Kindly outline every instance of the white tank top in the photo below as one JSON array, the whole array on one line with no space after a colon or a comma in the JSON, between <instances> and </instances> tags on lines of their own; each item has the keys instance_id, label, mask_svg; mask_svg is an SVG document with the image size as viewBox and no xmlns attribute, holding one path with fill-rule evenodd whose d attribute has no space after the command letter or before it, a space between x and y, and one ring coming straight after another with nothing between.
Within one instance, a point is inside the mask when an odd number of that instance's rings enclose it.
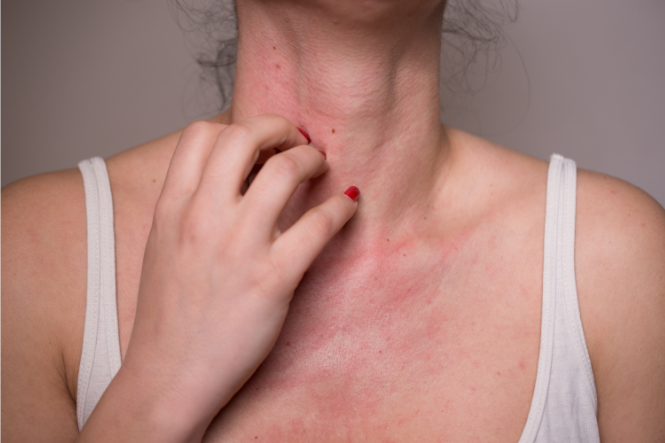
<instances>
[{"instance_id":1,"label":"white tank top","mask_svg":"<svg viewBox=\"0 0 665 443\"><path fill-rule=\"evenodd\" d=\"M545 231L541 341L536 383L528 418L519 443L580 442L600 442L597 421L597 399L594 380L580 316L576 288L574 261L576 195L576 167L573 161L554 154L551 159L548 175ZM80 431L121 364L116 300L113 210L111 190L105 163L101 158L93 158L79 163L84 182L86 199L88 239L88 277L87 300L83 345L79 371L77 401L77 418Z\"/></svg>"}]
</instances>

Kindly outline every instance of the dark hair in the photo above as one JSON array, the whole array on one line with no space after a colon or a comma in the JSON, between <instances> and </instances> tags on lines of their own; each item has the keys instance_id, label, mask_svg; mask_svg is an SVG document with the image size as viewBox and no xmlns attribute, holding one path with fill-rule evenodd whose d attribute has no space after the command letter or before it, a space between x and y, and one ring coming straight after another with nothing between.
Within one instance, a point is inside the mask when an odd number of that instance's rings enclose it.
<instances>
[{"instance_id":1,"label":"dark hair","mask_svg":"<svg viewBox=\"0 0 665 443\"><path fill-rule=\"evenodd\" d=\"M444 72L442 76L442 84L449 89L473 92L479 88L474 86L468 75L471 68L479 64L485 75L499 66L498 50L506 43L502 25L517 20L517 0L448 0L445 8L442 32L443 45L442 54ZM224 109L230 102L233 89L237 48L237 29L235 0L174 0L176 19L182 29L195 36L204 36L195 39L199 48L195 59L202 69L200 78L217 86L220 96L220 109Z\"/></svg>"}]
</instances>

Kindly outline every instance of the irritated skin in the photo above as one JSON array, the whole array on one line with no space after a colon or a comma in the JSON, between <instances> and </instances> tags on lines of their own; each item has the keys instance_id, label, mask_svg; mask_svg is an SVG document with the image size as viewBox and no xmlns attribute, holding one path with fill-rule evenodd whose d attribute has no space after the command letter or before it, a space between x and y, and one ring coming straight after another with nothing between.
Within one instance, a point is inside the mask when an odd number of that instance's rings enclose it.
<instances>
[{"instance_id":1,"label":"irritated skin","mask_svg":"<svg viewBox=\"0 0 665 443\"><path fill-rule=\"evenodd\" d=\"M264 114L280 114L295 125L284 130L296 145L304 142L294 126L310 133L313 147L326 153L326 167L314 150L297 148L313 169L327 170L299 186L278 219L275 237L292 226L310 209L354 185L362 191L357 206L345 206L358 209L298 279L282 328L274 330L274 347L257 371L236 372L239 354L252 354L257 331L264 331L266 322L242 321L243 299L205 312L211 323L185 321L165 330L175 339L153 353L144 299L168 311L174 304L159 304L173 295L140 289L149 274L162 283L201 257L207 244L225 237L232 243L263 215L237 223L238 229L229 233L224 223L213 223L200 249L187 260L169 250L145 256L154 214L182 130L112 157L107 161L114 198L119 327L124 368L140 368L141 356L152 351L152 362L169 374L179 356L178 337L201 335L183 349L205 351L186 362L187 371L175 372L179 386L190 386L182 375L230 343L242 351L212 367L193 401L187 389L175 396L166 385L150 390L159 377L143 378L127 370L109 388L82 435L77 436L75 404L86 297L86 224L82 181L78 171L64 171L23 180L3 189L2 436L5 441L103 441L187 441L191 433L164 435L164 430L201 419L188 406L209 402L210 419L194 437L211 442L265 441L280 442L518 441L526 421L536 377L540 334L546 164L439 123L439 59L442 1L271 1L237 0L240 45L232 108L209 122L247 127L246 118ZM598 418L603 442L623 441L648 442L665 440L665 323L665 211L647 195L620 180L580 170L578 182L575 259L581 313L598 392ZM227 143L215 149L225 155L212 172L225 168L245 146ZM232 221L233 207L209 203L201 213ZM258 230L231 257L220 252L234 267L260 236ZM241 265L222 282L242 283L238 276L258 276L256 268ZM181 266L169 269L145 265L169 263L157 256L181 260ZM270 169L269 161L244 194L258 187ZM190 302L203 294L184 283ZM295 266L309 243L289 256ZM209 390L246 381L211 396ZM163 393L169 404L145 400ZM192 307L183 301L180 318ZM222 195L228 188L218 187L212 195ZM137 379L126 384L128 371ZM263 163L274 151L259 156Z\"/></svg>"},{"instance_id":2,"label":"irritated skin","mask_svg":"<svg viewBox=\"0 0 665 443\"><path fill-rule=\"evenodd\" d=\"M461 424L485 423L473 432L486 441L518 438L527 414L534 379L538 342L538 263L528 264L520 260L517 245L501 251L510 257L497 261L496 250L480 227L475 233L463 232L448 242L415 242L367 245L370 256L348 257L344 264L331 265L319 259L301 284L292 303L290 314L275 349L254 377L222 413L210 431L211 441L233 441L256 436L272 441L338 440L350 438L354 441L408 441L415 438L429 440L470 432ZM527 274L518 290L508 290L516 268ZM522 317L522 322L513 322L514 317Z\"/></svg>"}]
</instances>

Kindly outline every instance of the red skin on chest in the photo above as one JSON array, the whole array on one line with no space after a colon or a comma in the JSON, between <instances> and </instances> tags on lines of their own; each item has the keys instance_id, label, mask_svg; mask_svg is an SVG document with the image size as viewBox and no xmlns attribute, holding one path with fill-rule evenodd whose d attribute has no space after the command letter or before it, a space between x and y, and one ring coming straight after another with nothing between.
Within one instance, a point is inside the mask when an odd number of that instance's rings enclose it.
<instances>
[{"instance_id":1,"label":"red skin on chest","mask_svg":"<svg viewBox=\"0 0 665 443\"><path fill-rule=\"evenodd\" d=\"M296 291L286 323L274 350L252 378L218 417L209 430L208 441L413 441L416 435L431 441L454 440L461 429L480 427L496 439L507 435L493 430L495 423L483 423L488 415L497 421L526 421L537 365L540 316L518 323L514 318L539 309L538 278L534 284L509 285L516 264L505 258L512 251L500 249L490 235L464 233L447 242L389 242L367 246L367 252L332 264L323 257L314 264ZM524 423L516 423L507 433L518 436ZM516 400L522 408L512 407Z\"/></svg>"}]
</instances>

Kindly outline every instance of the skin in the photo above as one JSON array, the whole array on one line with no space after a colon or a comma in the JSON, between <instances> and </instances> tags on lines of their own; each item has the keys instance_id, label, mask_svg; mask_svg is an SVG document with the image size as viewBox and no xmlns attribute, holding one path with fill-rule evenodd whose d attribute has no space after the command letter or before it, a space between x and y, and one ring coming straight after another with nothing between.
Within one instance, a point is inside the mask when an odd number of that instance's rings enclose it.
<instances>
[{"instance_id":1,"label":"skin","mask_svg":"<svg viewBox=\"0 0 665 443\"><path fill-rule=\"evenodd\" d=\"M518 441L526 421L536 377L540 335L546 164L439 123L438 64L442 3L434 1L314 1L266 2L244 0L237 3L240 33L237 77L232 108L224 114L107 159L114 199L119 325L123 365L79 436L76 428L75 401L86 297L86 221L82 179L75 169L24 179L3 189L2 436L6 441ZM618 179L579 170L575 255L580 310L598 393L598 418L602 442L649 442L665 440L665 213L646 193ZM260 147L267 162L243 198L242 181ZM363 193L356 204L340 194L351 184ZM314 140L309 148L295 126L305 129ZM309 210L321 204L326 210L313 218Z\"/></svg>"}]
</instances>

